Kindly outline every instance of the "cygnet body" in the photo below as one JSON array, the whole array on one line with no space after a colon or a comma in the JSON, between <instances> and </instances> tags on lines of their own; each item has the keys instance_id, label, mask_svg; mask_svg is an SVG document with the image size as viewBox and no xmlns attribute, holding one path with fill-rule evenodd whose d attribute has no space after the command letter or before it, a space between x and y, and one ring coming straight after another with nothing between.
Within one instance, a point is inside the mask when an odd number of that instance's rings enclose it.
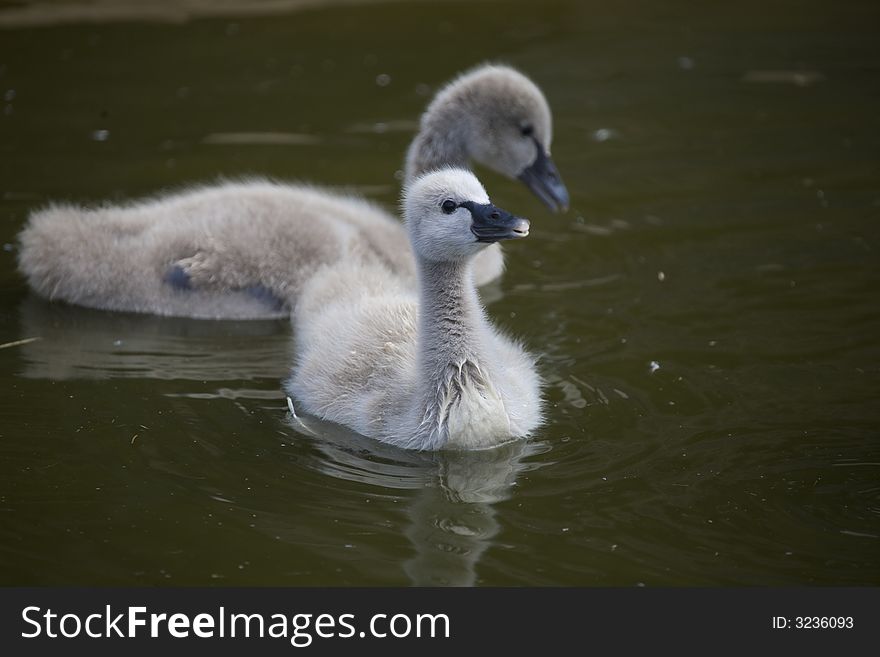
<instances>
[{"instance_id":1,"label":"cygnet body","mask_svg":"<svg viewBox=\"0 0 880 657\"><path fill-rule=\"evenodd\" d=\"M478 298L472 274L473 263L485 249L503 239L517 239L528 235L529 223L492 205L484 189L471 173L458 169L446 169L421 176L407 187L403 204L407 229L416 261L418 285L416 290L393 271L381 265L348 263L320 270L304 288L294 316L297 353L295 371L285 387L299 410L346 426L366 436L404 448L424 450L489 448L528 435L541 421L540 381L533 359L519 344L501 334L488 320Z\"/></svg>"},{"instance_id":2,"label":"cygnet body","mask_svg":"<svg viewBox=\"0 0 880 657\"><path fill-rule=\"evenodd\" d=\"M288 315L302 287L318 269L329 264L371 262L382 264L405 279L415 280L415 262L402 225L380 207L361 199L307 185L251 180L201 187L122 205L88 209L68 204L54 204L32 214L20 237L19 267L32 288L45 298L102 309L218 319L263 319ZM439 92L426 111L405 162L407 180L441 166L467 167L472 159L510 177L518 177L554 210L567 206L568 194L548 154L553 132L550 111L542 92L527 77L506 66L484 65L458 77ZM480 285L499 277L503 269L503 256L497 245L486 249L473 263L474 277Z\"/></svg>"}]
</instances>

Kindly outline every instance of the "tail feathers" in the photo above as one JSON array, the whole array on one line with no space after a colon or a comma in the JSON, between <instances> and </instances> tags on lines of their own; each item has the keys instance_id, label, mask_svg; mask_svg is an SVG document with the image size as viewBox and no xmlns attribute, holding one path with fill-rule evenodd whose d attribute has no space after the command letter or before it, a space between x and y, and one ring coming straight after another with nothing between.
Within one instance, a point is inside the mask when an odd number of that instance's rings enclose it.
<instances>
[{"instance_id":1,"label":"tail feathers","mask_svg":"<svg viewBox=\"0 0 880 657\"><path fill-rule=\"evenodd\" d=\"M32 214L19 237L20 247L18 259L19 268L32 288L41 295L50 299L61 299L77 303L105 295L130 273L133 265L131 254L120 248L120 242L136 239L144 228L127 217L114 216L105 210L89 210L70 204L54 204Z\"/></svg>"}]
</instances>

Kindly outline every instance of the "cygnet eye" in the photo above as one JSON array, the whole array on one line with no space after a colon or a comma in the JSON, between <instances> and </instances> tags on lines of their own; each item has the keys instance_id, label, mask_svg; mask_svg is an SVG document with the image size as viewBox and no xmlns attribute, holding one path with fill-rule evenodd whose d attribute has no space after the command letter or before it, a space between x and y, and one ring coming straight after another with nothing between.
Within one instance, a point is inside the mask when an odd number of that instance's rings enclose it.
<instances>
[{"instance_id":1,"label":"cygnet eye","mask_svg":"<svg viewBox=\"0 0 880 657\"><path fill-rule=\"evenodd\" d=\"M446 214L451 214L457 209L457 205L454 201L446 199L441 205L442 211Z\"/></svg>"},{"instance_id":2,"label":"cygnet eye","mask_svg":"<svg viewBox=\"0 0 880 657\"><path fill-rule=\"evenodd\" d=\"M534 127L530 124L525 124L520 128L521 134L525 137L531 137L534 133Z\"/></svg>"}]
</instances>

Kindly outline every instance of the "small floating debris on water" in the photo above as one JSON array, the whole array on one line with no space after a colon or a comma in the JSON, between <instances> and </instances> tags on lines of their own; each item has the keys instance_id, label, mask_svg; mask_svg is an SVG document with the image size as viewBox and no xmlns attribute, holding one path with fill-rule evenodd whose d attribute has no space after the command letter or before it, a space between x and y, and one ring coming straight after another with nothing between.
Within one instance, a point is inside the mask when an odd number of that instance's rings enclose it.
<instances>
[{"instance_id":1,"label":"small floating debris on water","mask_svg":"<svg viewBox=\"0 0 880 657\"><path fill-rule=\"evenodd\" d=\"M686 56L680 56L677 61L678 67L682 70L693 70L695 67L695 62L693 58Z\"/></svg>"},{"instance_id":2,"label":"small floating debris on water","mask_svg":"<svg viewBox=\"0 0 880 657\"><path fill-rule=\"evenodd\" d=\"M650 373L653 373L660 369L660 364L656 361L651 360L649 364L649 369Z\"/></svg>"},{"instance_id":3,"label":"small floating debris on water","mask_svg":"<svg viewBox=\"0 0 880 657\"><path fill-rule=\"evenodd\" d=\"M391 120L375 122L364 122L356 123L348 127L346 131L350 133L359 134L383 134L395 132L404 133L417 132L419 125L417 121L406 119L391 119Z\"/></svg>"},{"instance_id":4,"label":"small floating debris on water","mask_svg":"<svg viewBox=\"0 0 880 657\"><path fill-rule=\"evenodd\" d=\"M605 236L610 235L616 231L625 230L629 230L631 226L630 222L626 220L618 218L611 218L606 225L602 225L595 223L587 223L582 215L578 215L570 226L577 231L600 236Z\"/></svg>"},{"instance_id":5,"label":"small floating debris on water","mask_svg":"<svg viewBox=\"0 0 880 657\"><path fill-rule=\"evenodd\" d=\"M388 86L391 82L391 76L385 73L377 75L375 81L377 86L384 87Z\"/></svg>"},{"instance_id":6,"label":"small floating debris on water","mask_svg":"<svg viewBox=\"0 0 880 657\"><path fill-rule=\"evenodd\" d=\"M291 397L287 396L286 398L288 409L291 414L293 419L297 422L301 430L310 435L314 436L318 434L304 423L299 417L296 413Z\"/></svg>"},{"instance_id":7,"label":"small floating debris on water","mask_svg":"<svg viewBox=\"0 0 880 657\"><path fill-rule=\"evenodd\" d=\"M14 249L14 245L11 243L4 243L3 246L3 250L6 252L12 252Z\"/></svg>"},{"instance_id":8,"label":"small floating debris on water","mask_svg":"<svg viewBox=\"0 0 880 657\"><path fill-rule=\"evenodd\" d=\"M596 287L608 284L622 278L621 274L611 274L606 276L589 279L584 279L576 281L543 284L538 287L541 291L550 291L548 292L562 291L587 287ZM528 288L519 285L517 289L534 289L535 285Z\"/></svg>"},{"instance_id":9,"label":"small floating debris on water","mask_svg":"<svg viewBox=\"0 0 880 657\"><path fill-rule=\"evenodd\" d=\"M576 230L598 236L607 236L612 234L614 232L611 228L595 224L586 224L576 223L571 225Z\"/></svg>"},{"instance_id":10,"label":"small floating debris on water","mask_svg":"<svg viewBox=\"0 0 880 657\"><path fill-rule=\"evenodd\" d=\"M657 275L658 281L663 282L665 281L666 277L665 273L662 271L658 271Z\"/></svg>"},{"instance_id":11,"label":"small floating debris on water","mask_svg":"<svg viewBox=\"0 0 880 657\"><path fill-rule=\"evenodd\" d=\"M742 78L742 82L755 83L772 83L793 84L797 86L804 87L809 86L818 82L825 80L825 76L821 72L808 70L753 70L745 73Z\"/></svg>"},{"instance_id":12,"label":"small floating debris on water","mask_svg":"<svg viewBox=\"0 0 880 657\"><path fill-rule=\"evenodd\" d=\"M231 132L229 133L211 133L202 139L202 144L225 145L310 145L320 143L321 139L314 135L298 133L272 132Z\"/></svg>"},{"instance_id":13,"label":"small floating debris on water","mask_svg":"<svg viewBox=\"0 0 880 657\"><path fill-rule=\"evenodd\" d=\"M608 141L612 139L616 139L620 136L618 131L610 128L600 128L592 133L592 139L596 142L600 143Z\"/></svg>"},{"instance_id":14,"label":"small floating debris on water","mask_svg":"<svg viewBox=\"0 0 880 657\"><path fill-rule=\"evenodd\" d=\"M843 534L857 537L872 538L876 539L878 536L874 534L867 533L848 530L840 530L840 533Z\"/></svg>"},{"instance_id":15,"label":"small floating debris on water","mask_svg":"<svg viewBox=\"0 0 880 657\"><path fill-rule=\"evenodd\" d=\"M108 140L110 135L109 130L103 129L92 131L91 135L91 139L98 142L103 142Z\"/></svg>"},{"instance_id":16,"label":"small floating debris on water","mask_svg":"<svg viewBox=\"0 0 880 657\"><path fill-rule=\"evenodd\" d=\"M623 399L629 399L629 396L624 392L616 388L612 388L613 392Z\"/></svg>"},{"instance_id":17,"label":"small floating debris on water","mask_svg":"<svg viewBox=\"0 0 880 657\"><path fill-rule=\"evenodd\" d=\"M20 346L41 340L43 338L38 336L19 340L6 343L0 344L0 349L11 348L11 347Z\"/></svg>"}]
</instances>

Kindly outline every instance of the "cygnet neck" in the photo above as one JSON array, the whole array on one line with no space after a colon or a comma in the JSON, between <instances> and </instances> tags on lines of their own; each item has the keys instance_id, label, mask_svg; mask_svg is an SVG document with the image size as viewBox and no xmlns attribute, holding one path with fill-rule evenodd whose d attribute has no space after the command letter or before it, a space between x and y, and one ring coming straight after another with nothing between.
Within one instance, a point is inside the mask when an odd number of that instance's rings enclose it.
<instances>
[{"instance_id":1,"label":"cygnet neck","mask_svg":"<svg viewBox=\"0 0 880 657\"><path fill-rule=\"evenodd\" d=\"M420 296L419 329L419 351L422 363L430 369L442 369L447 363L459 367L465 361L478 359L479 350L478 332L486 322L472 278L470 258L456 261L433 261L418 257Z\"/></svg>"},{"instance_id":2,"label":"cygnet neck","mask_svg":"<svg viewBox=\"0 0 880 657\"><path fill-rule=\"evenodd\" d=\"M406 161L406 184L410 183L420 175L445 167L469 168L471 156L468 146L470 138L470 118L451 111L436 110L422 118L421 128L409 148Z\"/></svg>"}]
</instances>

